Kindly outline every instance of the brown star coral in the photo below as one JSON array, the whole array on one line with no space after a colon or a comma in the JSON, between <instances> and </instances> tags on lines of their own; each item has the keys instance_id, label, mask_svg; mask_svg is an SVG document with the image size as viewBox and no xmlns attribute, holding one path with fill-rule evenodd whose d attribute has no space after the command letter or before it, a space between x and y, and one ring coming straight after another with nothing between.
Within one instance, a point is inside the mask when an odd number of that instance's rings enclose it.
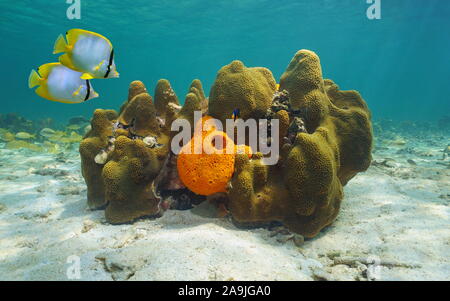
<instances>
[{"instance_id":1,"label":"brown star coral","mask_svg":"<svg viewBox=\"0 0 450 301\"><path fill-rule=\"evenodd\" d=\"M252 118L260 118L264 116L272 101L273 95L276 90L276 83L270 70L261 67L247 68L241 61L235 61L221 68L211 89L209 101L209 114L223 122L227 119L231 117L232 113L236 108L240 109L241 118L245 119Z\"/></svg>"},{"instance_id":2,"label":"brown star coral","mask_svg":"<svg viewBox=\"0 0 450 301\"><path fill-rule=\"evenodd\" d=\"M160 214L167 206L160 196L161 187L171 187L180 191L187 190L179 179L195 193L209 195L218 192L227 199L227 205L233 218L240 223L279 221L283 223L292 231L308 237L313 237L336 218L343 198L343 186L358 173L367 169L371 162L372 133L369 109L357 91L341 91L333 81L323 79L319 57L311 51L301 50L295 55L281 79L278 91L272 73L266 68L247 68L239 61L234 61L220 70L212 87L209 102L198 79L192 82L183 107L178 104L178 99L167 80L160 80L155 90L155 104L143 84L138 81L131 83L128 98L118 114L110 110L96 110L92 122L92 129L80 144L80 152L82 159L82 172L88 186L88 203L91 208L106 206L106 219L113 223L128 222L142 216ZM224 122L236 108L240 109L242 119L257 118L268 119L278 119L280 140L279 161L274 165L266 165L262 153L245 145L238 145L235 154L191 155L180 154L178 162L175 154L169 149L174 133L170 131L172 121L178 118L188 120L194 133L194 111L202 111L203 122L211 118L207 114ZM210 159L214 162L226 162L226 168L211 168ZM202 140L204 135L216 130L201 132Z\"/></svg>"},{"instance_id":3,"label":"brown star coral","mask_svg":"<svg viewBox=\"0 0 450 301\"><path fill-rule=\"evenodd\" d=\"M88 202L91 208L98 208L106 205L106 219L112 223L121 223L131 221L139 217L147 215L156 215L159 211L159 199L153 189L153 181L160 171L169 151L169 142L168 129L160 127L152 99L142 82L134 81L130 86L128 99L122 107L120 115L111 110L96 110L91 123L93 128L86 136L80 145L80 152L82 159L82 172L88 186ZM95 162L94 157L101 152L106 153L105 162Z\"/></svg>"},{"instance_id":4,"label":"brown star coral","mask_svg":"<svg viewBox=\"0 0 450 301\"><path fill-rule=\"evenodd\" d=\"M297 133L292 144L288 142L282 146L279 163L274 166L264 166L260 160L250 160L243 155L236 159L235 173L229 193L231 213L235 219L241 222L282 221L290 230L308 237L313 237L323 228L330 224L337 216L343 196L342 187L357 173L365 170L369 167L371 159L372 135L369 109L357 91L342 91L330 80L323 81L319 57L311 51L301 50L295 55L281 79L279 89L289 91L290 103L293 109L290 113L291 120L297 115L304 120L308 132Z\"/></svg>"}]
</instances>

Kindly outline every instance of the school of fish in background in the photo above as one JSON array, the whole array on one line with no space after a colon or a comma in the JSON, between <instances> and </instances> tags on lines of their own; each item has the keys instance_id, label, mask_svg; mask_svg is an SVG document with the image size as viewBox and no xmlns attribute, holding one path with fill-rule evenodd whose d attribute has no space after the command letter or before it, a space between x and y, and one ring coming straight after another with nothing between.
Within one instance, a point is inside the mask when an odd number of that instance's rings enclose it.
<instances>
[{"instance_id":1,"label":"school of fish in background","mask_svg":"<svg viewBox=\"0 0 450 301\"><path fill-rule=\"evenodd\" d=\"M59 62L55 63L48 63L40 66L37 71L32 70L29 77L28 84L29 88L39 87L35 90L37 95L48 100L66 103L80 103L98 97L98 93L94 90L90 80L104 78L115 78L119 77L114 60L114 50L110 41L105 37L96 33L80 29L71 29L66 34L66 40L61 34L57 39L54 46L53 54L65 53L59 57Z\"/></svg>"},{"instance_id":2,"label":"school of fish in background","mask_svg":"<svg viewBox=\"0 0 450 301\"><path fill-rule=\"evenodd\" d=\"M91 130L90 121L82 116L77 116L70 118L66 124L57 124L50 118L41 119L32 121L14 113L8 113L6 114L0 114L0 143L4 143L5 149L27 149L32 151L56 154L62 153L68 150L74 150L78 148L78 144L86 133Z\"/></svg>"}]
</instances>

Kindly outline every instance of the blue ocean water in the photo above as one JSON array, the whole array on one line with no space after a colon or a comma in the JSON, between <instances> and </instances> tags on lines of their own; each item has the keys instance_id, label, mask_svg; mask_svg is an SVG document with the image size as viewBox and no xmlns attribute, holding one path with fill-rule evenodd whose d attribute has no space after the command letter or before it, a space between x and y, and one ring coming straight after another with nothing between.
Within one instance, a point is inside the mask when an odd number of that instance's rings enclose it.
<instances>
[{"instance_id":1,"label":"blue ocean water","mask_svg":"<svg viewBox=\"0 0 450 301\"><path fill-rule=\"evenodd\" d=\"M201 80L207 95L219 68L235 59L242 60L246 66L263 66L269 68L278 79L297 50L305 48L314 51L320 56L325 77L333 79L342 89L357 89L367 102L375 118L384 118L435 121L450 110L449 58L450 50L450 0L381 0L381 20L369 20L365 13L370 4L363 0L285 0L281 1L267 0L121 0L81 0L81 20L70 20L65 16L68 5L65 0L0 0L0 27L2 67L1 78L2 103L0 113L15 112L31 119L46 117L63 120L76 115L90 117L94 108L109 108L118 109L127 96L128 83L139 78L151 92L159 78L168 78L182 102L191 81L196 78ZM108 37L114 45L116 64L121 75L119 79L96 80L92 83L101 97L82 104L72 105L51 102L40 98L26 86L30 70L46 63L56 61L58 56L51 54L56 36L72 28L82 28L100 33Z\"/></svg>"}]
</instances>

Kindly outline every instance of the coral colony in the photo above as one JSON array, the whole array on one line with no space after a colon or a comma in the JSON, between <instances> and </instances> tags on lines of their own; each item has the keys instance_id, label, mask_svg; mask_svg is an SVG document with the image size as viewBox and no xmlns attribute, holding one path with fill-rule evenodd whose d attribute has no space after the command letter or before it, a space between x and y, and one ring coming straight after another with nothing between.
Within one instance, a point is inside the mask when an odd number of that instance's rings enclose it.
<instances>
[{"instance_id":1,"label":"coral colony","mask_svg":"<svg viewBox=\"0 0 450 301\"><path fill-rule=\"evenodd\" d=\"M265 68L248 68L238 60L220 68L207 100L199 80L193 80L182 107L167 80L162 79L157 83L153 100L142 82L136 80L130 84L128 99L118 111L98 109L94 112L90 129L80 144L82 173L88 188L88 206L94 209L104 208L107 221L114 224L130 222L145 216L160 216L169 208L185 208L205 200L219 199L227 214L240 223L280 222L294 232L309 238L317 235L321 229L331 224L337 216L343 196L343 186L359 172L365 171L370 166L372 142L371 115L365 102L357 91L341 91L332 80L323 79L319 57L313 51L301 50L296 53L277 85L271 71ZM236 124L246 122L250 132L254 131L249 120L254 120L254 129L257 122L265 121L266 127L259 127L256 134L236 133ZM232 118L237 108L239 113L237 123Z\"/></svg>"}]
</instances>

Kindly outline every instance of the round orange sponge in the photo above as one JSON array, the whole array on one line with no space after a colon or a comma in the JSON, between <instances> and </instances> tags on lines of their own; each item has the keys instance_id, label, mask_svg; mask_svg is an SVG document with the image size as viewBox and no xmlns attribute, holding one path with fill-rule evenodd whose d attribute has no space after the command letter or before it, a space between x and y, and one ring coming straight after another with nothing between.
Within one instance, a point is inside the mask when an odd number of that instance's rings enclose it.
<instances>
[{"instance_id":1,"label":"round orange sponge","mask_svg":"<svg viewBox=\"0 0 450 301\"><path fill-rule=\"evenodd\" d=\"M177 163L177 167L179 176L184 185L196 194L205 195L210 195L219 192L225 192L227 184L230 180L234 171L234 166L235 156L234 152L230 153L226 153L226 148L230 146L233 151L235 146L232 140L224 132L212 130L193 137L190 142L183 146L178 156ZM200 141L202 145L202 149L198 153L194 153L194 144L199 144ZM223 139L222 147L220 147L213 142ZM195 143L193 139L198 139Z\"/></svg>"}]
</instances>

